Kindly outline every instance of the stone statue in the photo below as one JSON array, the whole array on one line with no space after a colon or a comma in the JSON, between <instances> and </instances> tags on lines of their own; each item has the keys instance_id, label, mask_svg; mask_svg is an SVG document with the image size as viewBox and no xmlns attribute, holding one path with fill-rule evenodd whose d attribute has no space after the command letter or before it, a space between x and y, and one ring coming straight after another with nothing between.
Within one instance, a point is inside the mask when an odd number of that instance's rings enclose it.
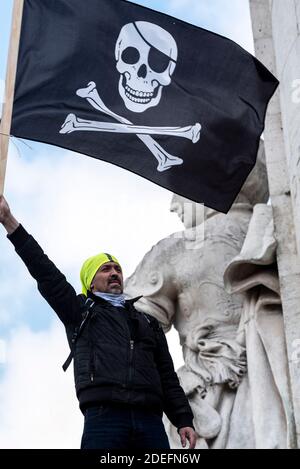
<instances>
[{"instance_id":1,"label":"stone statue","mask_svg":"<svg viewBox=\"0 0 300 469\"><path fill-rule=\"evenodd\" d=\"M224 273L224 283L227 290L232 293L244 293L244 302L237 337L247 350L247 373L237 390L230 418L230 429L227 447L252 448L295 448L296 440L291 394L289 384L288 364L279 284L276 261L276 243L273 226L272 207L264 204L259 204L254 207L253 214L241 252L230 263Z\"/></svg>"},{"instance_id":2,"label":"stone statue","mask_svg":"<svg viewBox=\"0 0 300 469\"><path fill-rule=\"evenodd\" d=\"M176 195L172 199L171 208L184 220L186 229L160 241L147 253L125 285L125 292L131 296L144 295L137 304L137 308L153 315L160 321L166 332L174 325L179 334L185 365L176 371L194 412L194 425L199 436L196 448L282 448L289 447L293 432L291 402L289 394L284 334L275 257L276 245L273 234L271 207L266 205L269 195L263 145L261 144L256 165L231 209L227 215L205 208L204 221L197 224L195 217L183 217L187 208L200 206ZM172 448L180 448L180 441L176 429L165 421Z\"/></svg>"}]
</instances>

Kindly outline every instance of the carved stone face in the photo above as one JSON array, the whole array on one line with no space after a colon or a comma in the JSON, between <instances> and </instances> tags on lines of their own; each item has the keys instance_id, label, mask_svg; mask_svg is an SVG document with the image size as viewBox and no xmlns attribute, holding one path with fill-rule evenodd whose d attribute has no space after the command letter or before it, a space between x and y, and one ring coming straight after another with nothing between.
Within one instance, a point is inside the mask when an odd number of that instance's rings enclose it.
<instances>
[{"instance_id":1,"label":"carved stone face","mask_svg":"<svg viewBox=\"0 0 300 469\"><path fill-rule=\"evenodd\" d=\"M173 37L166 31L160 27L152 23L141 21L137 22L127 24L122 28L116 43L115 53L117 70L120 74L119 87L119 92L127 109L137 113L141 113L150 108L158 105L162 95L163 88L171 84L171 77L175 70L178 51L176 43Z\"/></svg>"},{"instance_id":2,"label":"carved stone face","mask_svg":"<svg viewBox=\"0 0 300 469\"><path fill-rule=\"evenodd\" d=\"M201 204L192 201L177 194L173 194L170 207L170 211L176 213L184 225L185 229L193 228L204 222L206 212L206 208Z\"/></svg>"}]
</instances>

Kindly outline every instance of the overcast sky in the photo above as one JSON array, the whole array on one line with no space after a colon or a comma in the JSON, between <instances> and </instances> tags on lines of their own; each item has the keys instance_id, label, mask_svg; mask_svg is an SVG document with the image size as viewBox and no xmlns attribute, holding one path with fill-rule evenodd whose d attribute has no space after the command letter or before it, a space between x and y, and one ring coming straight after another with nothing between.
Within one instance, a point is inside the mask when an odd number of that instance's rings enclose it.
<instances>
[{"instance_id":1,"label":"overcast sky","mask_svg":"<svg viewBox=\"0 0 300 469\"><path fill-rule=\"evenodd\" d=\"M182 225L176 215L169 212L171 193L127 171L88 157L43 144L17 140L12 137L9 152L5 190L5 195L14 214L30 233L34 235L49 256L65 274L76 290L80 293L79 272L83 259L100 251L110 252L120 259L126 277L131 274L143 256L156 242L174 232L182 229ZM0 226L0 448L79 448L83 422L75 394L71 367L65 375L60 366L69 352L64 335L64 329L47 304L39 295L34 282L6 238L4 229ZM141 0L136 3L158 10L231 38L252 53L253 48L248 0ZM4 82L12 0L0 0L0 96ZM183 363L178 343L176 331L171 331L167 336L176 369Z\"/></svg>"}]
</instances>

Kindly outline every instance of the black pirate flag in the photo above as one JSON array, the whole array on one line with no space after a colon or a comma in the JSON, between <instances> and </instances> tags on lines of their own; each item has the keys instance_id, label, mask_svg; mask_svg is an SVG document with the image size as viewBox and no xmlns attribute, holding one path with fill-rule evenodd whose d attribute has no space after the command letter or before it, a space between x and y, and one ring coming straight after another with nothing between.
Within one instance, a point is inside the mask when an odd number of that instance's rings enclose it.
<instances>
[{"instance_id":1,"label":"black pirate flag","mask_svg":"<svg viewBox=\"0 0 300 469\"><path fill-rule=\"evenodd\" d=\"M117 165L140 175L174 192L223 212L227 212L255 163L259 140L264 127L266 107L278 84L273 75L258 61L234 42L218 35L168 16L123 0L25 0L18 63L12 126L12 135L52 144L79 152Z\"/></svg>"}]
</instances>

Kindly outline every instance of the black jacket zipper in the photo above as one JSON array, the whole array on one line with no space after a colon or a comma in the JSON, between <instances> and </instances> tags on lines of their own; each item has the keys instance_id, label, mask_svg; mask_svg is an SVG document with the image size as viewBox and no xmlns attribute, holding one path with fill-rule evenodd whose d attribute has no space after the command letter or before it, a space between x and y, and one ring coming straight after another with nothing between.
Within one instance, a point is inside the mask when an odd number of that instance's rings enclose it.
<instances>
[{"instance_id":1,"label":"black jacket zipper","mask_svg":"<svg viewBox=\"0 0 300 469\"><path fill-rule=\"evenodd\" d=\"M90 379L92 383L94 381L95 367L95 353L93 348L91 349L90 366Z\"/></svg>"},{"instance_id":2,"label":"black jacket zipper","mask_svg":"<svg viewBox=\"0 0 300 469\"><path fill-rule=\"evenodd\" d=\"M130 347L129 364L129 377L128 384L130 385L132 381L133 367L133 359L134 345L134 341L132 340L130 340Z\"/></svg>"}]
</instances>

